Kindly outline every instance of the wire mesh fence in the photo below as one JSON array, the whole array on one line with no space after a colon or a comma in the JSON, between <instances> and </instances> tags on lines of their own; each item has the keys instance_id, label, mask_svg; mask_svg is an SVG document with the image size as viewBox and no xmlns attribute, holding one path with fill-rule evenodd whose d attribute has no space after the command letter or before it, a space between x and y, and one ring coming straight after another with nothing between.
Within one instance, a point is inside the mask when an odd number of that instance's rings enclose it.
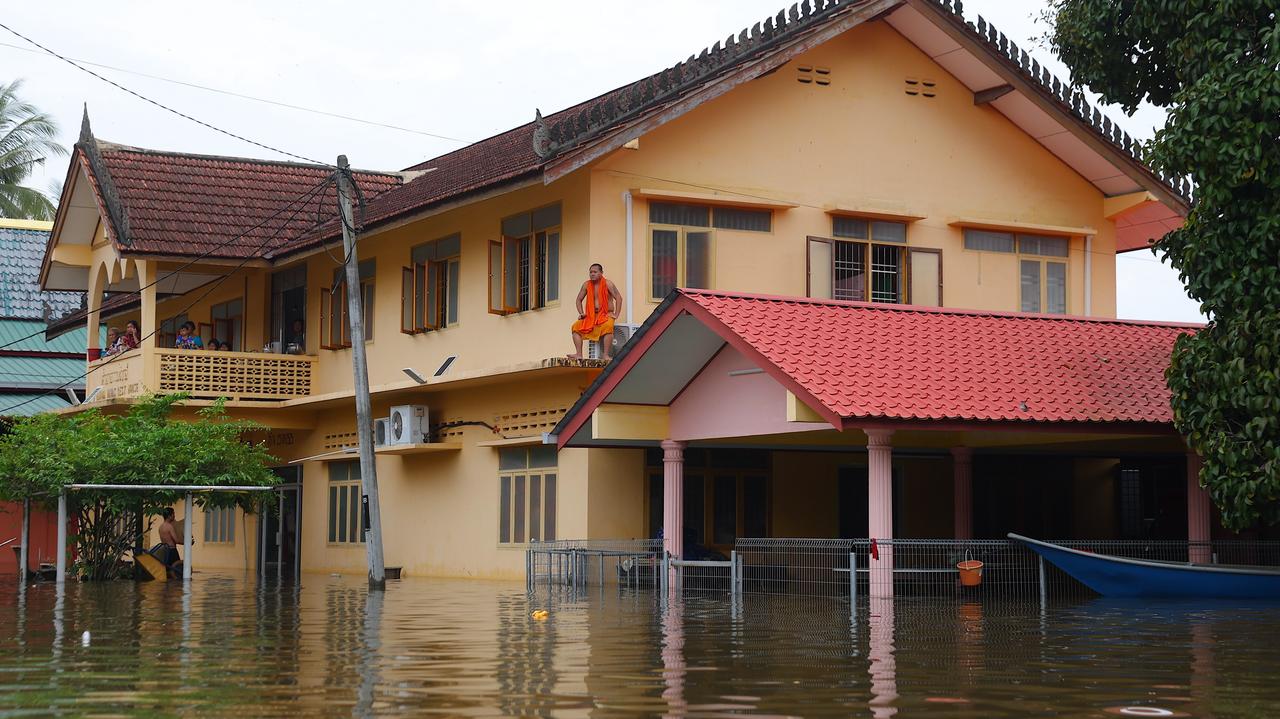
<instances>
[{"instance_id":1,"label":"wire mesh fence","mask_svg":"<svg viewBox=\"0 0 1280 719\"><path fill-rule=\"evenodd\" d=\"M673 579L681 592L857 598L889 594L901 597L951 597L961 600L1049 600L1089 598L1095 593L1021 544L1010 540L738 538L730 561L683 561L669 557L665 566L661 540L602 540L550 542L530 545L527 557L529 581L578 585L615 584L637 588L664 589L666 579ZM1200 561L1227 564L1280 566L1280 541L1221 540L1209 542L1126 540L1052 540L1055 544L1104 555L1177 562Z\"/></svg>"}]
</instances>

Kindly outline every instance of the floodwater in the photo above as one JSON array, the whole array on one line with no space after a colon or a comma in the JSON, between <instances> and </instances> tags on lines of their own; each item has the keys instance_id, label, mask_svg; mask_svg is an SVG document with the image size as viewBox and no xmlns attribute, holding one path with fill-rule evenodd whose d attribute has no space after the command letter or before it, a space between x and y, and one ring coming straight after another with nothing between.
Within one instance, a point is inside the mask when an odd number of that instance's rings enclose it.
<instances>
[{"instance_id":1,"label":"floodwater","mask_svg":"<svg viewBox=\"0 0 1280 719\"><path fill-rule=\"evenodd\" d=\"M653 593L599 589L526 592L522 585L461 580L406 579L372 595L358 577L305 576L300 584L259 584L254 577L200 574L185 592L181 582L68 584L61 598L53 585L0 586L0 716L41 715L359 716L381 714L472 716L796 716L1083 717L1137 716L1280 717L1280 605L1200 605L1096 601L1041 607L1033 604L964 604L911 600L863 602L856 623L842 600L747 596L737 607L724 596L685 598L661 607Z\"/></svg>"}]
</instances>

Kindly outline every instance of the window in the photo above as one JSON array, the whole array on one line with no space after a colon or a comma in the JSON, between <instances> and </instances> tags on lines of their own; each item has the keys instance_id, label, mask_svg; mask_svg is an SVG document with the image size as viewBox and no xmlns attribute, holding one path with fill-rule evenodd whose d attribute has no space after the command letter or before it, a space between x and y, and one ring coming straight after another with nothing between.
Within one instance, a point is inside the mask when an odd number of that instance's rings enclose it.
<instances>
[{"instance_id":1,"label":"window","mask_svg":"<svg viewBox=\"0 0 1280 719\"><path fill-rule=\"evenodd\" d=\"M204 516L204 526L203 535L205 543L235 543L235 523L236 507L214 508L206 507L203 512Z\"/></svg>"},{"instance_id":2,"label":"window","mask_svg":"<svg viewBox=\"0 0 1280 719\"><path fill-rule=\"evenodd\" d=\"M1039 258L1043 257L1068 258L1070 250L1069 237L979 230L967 228L963 231L965 249L1009 253L1017 252L1019 256L1019 307L1021 311L1028 312L1063 314L1067 313L1067 266L1065 262L1057 262Z\"/></svg>"},{"instance_id":3,"label":"window","mask_svg":"<svg viewBox=\"0 0 1280 719\"><path fill-rule=\"evenodd\" d=\"M363 542L365 526L363 522L361 476L359 461L341 461L328 464L329 479L328 496L328 542L332 544L357 544Z\"/></svg>"},{"instance_id":4,"label":"window","mask_svg":"<svg viewBox=\"0 0 1280 719\"><path fill-rule=\"evenodd\" d=\"M223 342L229 342L234 350L243 350L243 300L239 298L231 301L211 306L212 332L213 337Z\"/></svg>"},{"instance_id":5,"label":"window","mask_svg":"<svg viewBox=\"0 0 1280 719\"><path fill-rule=\"evenodd\" d=\"M555 447L545 445L499 449L499 542L503 544L522 544L528 541L553 541L556 537L557 463Z\"/></svg>"},{"instance_id":6,"label":"window","mask_svg":"<svg viewBox=\"0 0 1280 719\"><path fill-rule=\"evenodd\" d=\"M489 312L496 314L510 314L540 308L559 301L559 280L561 221L561 205L557 203L505 218L501 222L502 240L489 242Z\"/></svg>"},{"instance_id":7,"label":"window","mask_svg":"<svg viewBox=\"0 0 1280 719\"><path fill-rule=\"evenodd\" d=\"M832 217L832 234L843 239L809 238L808 248L809 276L809 296L833 299L893 303L908 302L907 291L911 286L906 281L910 252L904 245L906 241L906 223L839 216ZM909 266L922 272L917 282L921 288L934 287L935 291L922 293L921 302L937 305L941 300L941 261L939 252L934 263L922 258L918 264L913 258Z\"/></svg>"},{"instance_id":8,"label":"window","mask_svg":"<svg viewBox=\"0 0 1280 719\"><path fill-rule=\"evenodd\" d=\"M402 314L401 331L410 335L458 324L458 286L461 238L458 233L447 237L414 247L411 252L411 266L402 268Z\"/></svg>"},{"instance_id":9,"label":"window","mask_svg":"<svg viewBox=\"0 0 1280 719\"><path fill-rule=\"evenodd\" d=\"M305 263L292 268L273 273L271 279L270 334L268 338L268 351L274 345L277 352L284 351L288 344L295 343L302 345L304 353L307 348L305 329L307 325L306 308L307 277ZM321 305L322 309L328 305L322 301Z\"/></svg>"},{"instance_id":10,"label":"window","mask_svg":"<svg viewBox=\"0 0 1280 719\"><path fill-rule=\"evenodd\" d=\"M334 271L333 287L321 290L321 349L349 348L351 344L347 296L347 285L344 269L340 267ZM359 262L359 275L362 298L361 307L365 342L373 339L374 295L376 262L372 259Z\"/></svg>"}]
</instances>

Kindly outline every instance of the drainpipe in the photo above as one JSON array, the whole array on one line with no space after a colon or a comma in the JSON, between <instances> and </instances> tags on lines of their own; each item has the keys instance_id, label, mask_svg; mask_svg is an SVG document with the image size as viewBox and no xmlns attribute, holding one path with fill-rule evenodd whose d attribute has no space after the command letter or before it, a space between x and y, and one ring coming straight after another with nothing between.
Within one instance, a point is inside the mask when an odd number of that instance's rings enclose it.
<instances>
[{"instance_id":1,"label":"drainpipe","mask_svg":"<svg viewBox=\"0 0 1280 719\"><path fill-rule=\"evenodd\" d=\"M1092 316L1092 272L1091 274L1093 237L1091 234L1084 237L1085 248L1084 267L1084 316Z\"/></svg>"},{"instance_id":2,"label":"drainpipe","mask_svg":"<svg viewBox=\"0 0 1280 719\"><path fill-rule=\"evenodd\" d=\"M633 199L630 189L622 192L622 198L624 203L625 219L626 274L626 285L627 289L625 294L626 318L627 323L634 323L632 299L634 286L633 269L634 260Z\"/></svg>"}]
</instances>

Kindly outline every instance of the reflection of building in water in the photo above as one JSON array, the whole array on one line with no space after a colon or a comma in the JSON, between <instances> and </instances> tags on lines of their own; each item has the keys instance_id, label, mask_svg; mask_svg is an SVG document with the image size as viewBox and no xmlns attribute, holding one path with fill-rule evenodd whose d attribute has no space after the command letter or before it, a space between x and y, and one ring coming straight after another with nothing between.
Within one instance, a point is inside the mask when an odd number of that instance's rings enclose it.
<instances>
[{"instance_id":1,"label":"reflection of building in water","mask_svg":"<svg viewBox=\"0 0 1280 719\"><path fill-rule=\"evenodd\" d=\"M363 649L365 589L352 586L332 586L326 588L324 614L324 655L328 660L324 662L323 685L327 687L349 687L354 683L352 663Z\"/></svg>"},{"instance_id":2,"label":"reflection of building in water","mask_svg":"<svg viewBox=\"0 0 1280 719\"><path fill-rule=\"evenodd\" d=\"M555 648L559 616L549 621L538 621L530 617L531 605L522 597L508 595L499 598L496 614L497 620L497 663L495 672L499 693L498 707L504 716L549 717L557 715L554 691L557 680Z\"/></svg>"},{"instance_id":3,"label":"reflection of building in water","mask_svg":"<svg viewBox=\"0 0 1280 719\"><path fill-rule=\"evenodd\" d=\"M868 653L871 694L869 705L873 716L877 718L896 716L897 708L893 705L898 698L896 662L894 651L895 625L893 597L872 597L869 605L869 649Z\"/></svg>"}]
</instances>

